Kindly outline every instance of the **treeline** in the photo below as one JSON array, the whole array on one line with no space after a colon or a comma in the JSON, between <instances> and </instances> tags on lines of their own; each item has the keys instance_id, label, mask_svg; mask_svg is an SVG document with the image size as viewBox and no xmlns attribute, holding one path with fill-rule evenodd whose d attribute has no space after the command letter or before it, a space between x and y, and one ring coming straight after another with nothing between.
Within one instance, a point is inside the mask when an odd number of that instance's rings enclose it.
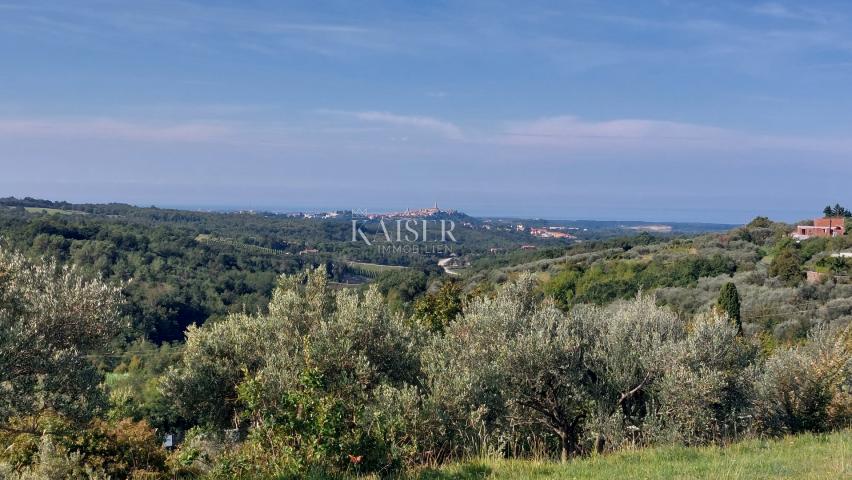
<instances>
[{"instance_id":1,"label":"treeline","mask_svg":"<svg viewBox=\"0 0 852 480\"><path fill-rule=\"evenodd\" d=\"M264 309L278 274L298 272L312 261L298 256L264 255L258 252L208 245L196 240L197 230L174 224L141 224L102 217L18 214L5 212L0 215L0 235L3 243L34 258L52 258L62 264L74 264L87 274L100 276L115 284L123 284L127 301L123 307L125 315L132 319L127 335L146 337L156 342L180 340L187 325L204 323L208 318L222 317L229 312Z\"/></svg>"},{"instance_id":2,"label":"treeline","mask_svg":"<svg viewBox=\"0 0 852 480\"><path fill-rule=\"evenodd\" d=\"M589 267L577 266L563 270L546 284L545 289L564 309L576 304L588 303L601 305L620 299L634 296L641 290L649 291L659 287L687 287L695 284L699 278L723 275L731 275L736 272L737 264L732 258L717 254L710 257L688 257L670 261L656 259L649 262L618 260L596 263Z\"/></svg>"},{"instance_id":3,"label":"treeline","mask_svg":"<svg viewBox=\"0 0 852 480\"><path fill-rule=\"evenodd\" d=\"M534 277L525 273L491 292L467 295L455 287L442 288L418 301L413 317L390 308L377 285L364 292L331 288L324 268L279 278L267 310L236 313L200 327L190 326L184 346L159 348L138 344L106 381L104 390L90 387L102 380L94 364L110 356L105 350L122 327L119 291L97 280L85 280L78 272L4 251L0 253L0 381L6 386L0 395L0 471L6 478L303 478L307 476L394 475L429 465L477 456L562 458L671 442L689 445L726 442L743 437L847 428L852 420L852 327L815 329L804 344L767 350L755 339L741 335L736 321L717 312L734 308L729 291L716 311L683 318L645 294L604 306L577 305L564 312L544 295ZM161 448L158 442L166 432L181 440L173 452Z\"/></svg>"},{"instance_id":4,"label":"treeline","mask_svg":"<svg viewBox=\"0 0 852 480\"><path fill-rule=\"evenodd\" d=\"M440 274L436 257L387 252L351 240L352 228L348 220L295 218L271 214L197 212L155 208L143 208L120 204L76 204L35 199L0 198L0 242L33 258L52 257L62 264L75 264L88 274L101 276L111 282L123 284L127 300L124 310L133 321L128 336L147 338L157 343L180 340L187 326L222 317L231 312L265 310L278 275L298 272L305 268L325 265L332 281L343 283L356 283L366 280L364 268L348 267L352 261L409 267L431 278ZM486 251L497 244L509 250L528 240L523 234L468 229L458 234L459 243L453 245L456 254L462 255ZM412 285L408 283L386 290L410 303ZM88 215L65 215L56 212L83 212ZM48 212L27 209L52 209ZM305 250L318 252L300 255ZM370 278L383 275L368 273Z\"/></svg>"},{"instance_id":5,"label":"treeline","mask_svg":"<svg viewBox=\"0 0 852 480\"><path fill-rule=\"evenodd\" d=\"M133 321L126 335L147 338L157 343L181 340L187 326L222 317L231 312L264 310L279 274L298 272L308 267L326 265L331 280L346 283L364 273L348 266L348 258L390 262L396 259L359 254L363 247L350 247L348 224L300 219L259 219L252 215L213 214L140 208L120 205L73 205L79 211L89 210L90 215L66 215L28 212L22 209L0 208L0 243L36 258L53 258L61 264L76 264L86 274L100 276L115 284L122 284L127 298L123 311ZM437 275L440 270L432 259L409 257L404 262L427 275ZM28 199L23 205L39 208L71 208L69 204ZM317 254L302 255L298 253L309 247L319 249Z\"/></svg>"}]
</instances>

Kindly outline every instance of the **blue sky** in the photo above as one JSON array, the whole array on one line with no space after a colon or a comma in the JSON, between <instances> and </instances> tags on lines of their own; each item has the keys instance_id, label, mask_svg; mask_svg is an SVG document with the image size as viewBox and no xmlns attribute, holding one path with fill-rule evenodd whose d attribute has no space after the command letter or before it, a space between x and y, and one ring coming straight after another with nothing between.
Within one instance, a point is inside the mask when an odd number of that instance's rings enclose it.
<instances>
[{"instance_id":1,"label":"blue sky","mask_svg":"<svg viewBox=\"0 0 852 480\"><path fill-rule=\"evenodd\" d=\"M476 214L580 218L741 222L759 214L789 221L819 213L827 202L852 203L852 8L846 2L528 1L388 2L250 1L0 1L0 194L80 201L117 201L157 205L376 209L439 204Z\"/></svg>"}]
</instances>

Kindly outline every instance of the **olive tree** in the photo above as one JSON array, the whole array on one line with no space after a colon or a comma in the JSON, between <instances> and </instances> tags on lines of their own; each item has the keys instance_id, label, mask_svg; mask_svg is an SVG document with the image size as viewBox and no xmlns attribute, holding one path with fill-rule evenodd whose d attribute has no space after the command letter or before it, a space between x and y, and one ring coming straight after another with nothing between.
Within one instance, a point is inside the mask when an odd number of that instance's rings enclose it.
<instances>
[{"instance_id":1,"label":"olive tree","mask_svg":"<svg viewBox=\"0 0 852 480\"><path fill-rule=\"evenodd\" d=\"M186 332L186 342L179 364L167 372L162 383L162 391L183 417L193 423L226 427L232 425L238 408L236 389L248 373L256 371L262 366L265 352L270 348L269 340L275 326L265 318L243 314L232 314L220 321L208 323L202 327L190 326Z\"/></svg>"},{"instance_id":2,"label":"olive tree","mask_svg":"<svg viewBox=\"0 0 852 480\"><path fill-rule=\"evenodd\" d=\"M198 423L220 427L232 426L250 430L252 435L242 451L246 456L266 452L268 456L242 458L257 467L256 475L278 475L286 471L286 458L334 469L348 464L347 454L359 458L359 466L367 470L384 468L401 463L399 452L390 447L400 443L390 436L401 432L385 427L388 421L379 415L381 400L396 396L394 389L410 397L410 387L418 383L420 330L391 313L377 288L370 288L363 294L348 290L333 290L328 287L325 270L320 268L300 275L282 277L270 303L268 315L233 315L221 321L189 330L183 359L164 379L163 388L187 418Z\"/></svg>"},{"instance_id":3,"label":"olive tree","mask_svg":"<svg viewBox=\"0 0 852 480\"><path fill-rule=\"evenodd\" d=\"M763 432L779 434L798 433L804 431L822 431L830 429L847 427L852 421L852 324L837 332L822 326L810 334L810 342L804 345L780 349L771 356L760 371L755 382L756 396L754 413L757 424Z\"/></svg>"},{"instance_id":4,"label":"olive tree","mask_svg":"<svg viewBox=\"0 0 852 480\"><path fill-rule=\"evenodd\" d=\"M666 373L666 368L673 346L684 339L686 335L684 324L670 309L657 306L654 296L640 294L634 299L615 302L603 308L583 306L575 308L571 315L586 317L585 323L587 334L593 336L593 347L587 362L594 379L593 385L596 402L598 427L596 446L598 450L602 449L607 438L616 442L625 437L626 430L640 427L646 416L654 387Z\"/></svg>"},{"instance_id":5,"label":"olive tree","mask_svg":"<svg viewBox=\"0 0 852 480\"><path fill-rule=\"evenodd\" d=\"M681 341L676 343L660 360L664 375L653 389L653 411L649 413L646 429L650 441L699 444L711 441L721 441L735 436L738 430L747 427L749 422L745 421L751 410L752 399L753 369L756 352L755 347L738 336L738 328L724 315L712 312L695 317L689 326L688 335Z\"/></svg>"},{"instance_id":6,"label":"olive tree","mask_svg":"<svg viewBox=\"0 0 852 480\"><path fill-rule=\"evenodd\" d=\"M232 314L220 321L208 323L201 327L191 326L187 329L185 347L179 364L166 373L161 388L185 418L196 423L226 427L233 424L238 413L237 387L247 378L259 372L267 363L267 358L274 350L277 355L292 358L298 354L303 337L312 326L331 313L333 307L324 272L318 270L297 275L281 277L273 293L268 315Z\"/></svg>"},{"instance_id":7,"label":"olive tree","mask_svg":"<svg viewBox=\"0 0 852 480\"><path fill-rule=\"evenodd\" d=\"M54 412L72 419L85 420L101 406L100 376L92 364L91 357L107 346L124 324L119 314L121 299L120 289L96 279L85 279L74 266L60 267L53 261L31 261L19 254L0 248L0 429L20 429L9 422L15 418L38 415L43 412Z\"/></svg>"},{"instance_id":8,"label":"olive tree","mask_svg":"<svg viewBox=\"0 0 852 480\"><path fill-rule=\"evenodd\" d=\"M568 317L549 301L540 302L535 294L535 282L532 276L525 275L505 285L494 298L481 298L474 300L457 320L450 324L442 337L438 337L424 355L424 365L429 381L431 398L447 423L449 440L457 444L487 441L486 434L493 439L505 437L516 428L528 425L553 434L558 438L560 456L564 460L579 450L579 438L592 403L589 372L584 362L590 348L583 323L584 318L579 316Z\"/></svg>"}]
</instances>

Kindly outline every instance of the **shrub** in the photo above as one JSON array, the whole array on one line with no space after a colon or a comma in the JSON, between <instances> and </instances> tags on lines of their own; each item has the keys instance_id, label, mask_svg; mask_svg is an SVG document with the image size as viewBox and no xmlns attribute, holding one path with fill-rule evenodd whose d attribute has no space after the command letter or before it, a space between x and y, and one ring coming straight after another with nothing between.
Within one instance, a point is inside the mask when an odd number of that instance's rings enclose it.
<instances>
[{"instance_id":1,"label":"shrub","mask_svg":"<svg viewBox=\"0 0 852 480\"><path fill-rule=\"evenodd\" d=\"M11 480L46 480L78 478L83 479L107 478L89 468L84 467L80 453L71 453L66 449L56 443L52 436L47 434L40 437L38 447L33 463L19 468L7 463L0 463L0 478Z\"/></svg>"},{"instance_id":2,"label":"shrub","mask_svg":"<svg viewBox=\"0 0 852 480\"><path fill-rule=\"evenodd\" d=\"M442 331L426 332L416 318L407 321L389 311L380 293L373 288L362 294L328 289L320 270L301 277L282 277L266 315L236 315L191 331L180 367L170 372L163 386L189 415L194 415L193 402L208 402L221 412L220 416L195 417L213 429L233 425L244 440L199 442L197 434L171 458L178 471L203 472L211 478L303 478L311 475L390 474L410 466L471 456L568 456L628 446L674 442L689 445L728 441L750 433L779 433L842 427L850 422L850 336L851 326L839 338L821 332L806 346L787 350L767 341L752 343L739 334L738 326L716 309L687 318L657 304L655 296L641 294L606 306L578 305L565 312L541 292L534 276L522 273L490 295L474 297ZM775 298L791 301L804 292L790 288L780 291L743 283L748 301L767 302ZM711 304L727 278L719 277L699 281L702 299ZM757 360L760 348L770 357L763 365Z\"/></svg>"},{"instance_id":3,"label":"shrub","mask_svg":"<svg viewBox=\"0 0 852 480\"><path fill-rule=\"evenodd\" d=\"M36 478L43 472L54 471L60 467L70 474L53 476L45 474L49 478L89 478L94 476L108 478L156 478L166 472L166 452L161 447L154 430L144 421L136 422L126 419L115 422L96 420L82 427L67 419L54 416L44 415L36 419L29 419L43 431L36 435L24 432L4 439L9 446L3 453L3 461L7 467L19 472L28 472Z\"/></svg>"},{"instance_id":4,"label":"shrub","mask_svg":"<svg viewBox=\"0 0 852 480\"><path fill-rule=\"evenodd\" d=\"M673 345L663 378L654 394L653 415L658 437L651 436L653 441L677 441L684 444L697 444L733 438L741 429L742 418L747 416L751 406L751 365L757 353L756 348L740 339L737 334L737 328L724 316L708 314L695 319L685 340Z\"/></svg>"},{"instance_id":5,"label":"shrub","mask_svg":"<svg viewBox=\"0 0 852 480\"><path fill-rule=\"evenodd\" d=\"M803 346L777 350L766 362L756 380L755 419L761 431L776 434L810 431L824 431L828 429L848 426L852 418L852 332L852 326L848 326L837 335L826 329L820 329L811 335L811 343Z\"/></svg>"},{"instance_id":6,"label":"shrub","mask_svg":"<svg viewBox=\"0 0 852 480\"><path fill-rule=\"evenodd\" d=\"M770 275L779 277L783 282L789 286L794 286L799 284L803 275L801 267L802 261L795 249L791 248L782 248L775 256L770 264L769 273Z\"/></svg>"},{"instance_id":7,"label":"shrub","mask_svg":"<svg viewBox=\"0 0 852 480\"><path fill-rule=\"evenodd\" d=\"M447 281L442 284L438 291L424 295L415 302L414 311L414 318L432 332L442 332L462 311L464 298L462 288L459 282L453 281Z\"/></svg>"},{"instance_id":8,"label":"shrub","mask_svg":"<svg viewBox=\"0 0 852 480\"><path fill-rule=\"evenodd\" d=\"M222 475L256 477L283 475L315 468L341 473L354 465L361 471L394 470L409 454L393 450L399 443L393 417L368 418L368 412L377 413L388 388L417 384L419 377L419 353L422 331L390 312L375 286L362 295L349 290L330 290L323 269L317 269L305 275L282 277L270 303L268 315L234 315L220 322L188 331L186 348L180 365L169 373L162 385L185 415L220 429L231 425L249 433L246 441L225 451L214 470Z\"/></svg>"},{"instance_id":9,"label":"shrub","mask_svg":"<svg viewBox=\"0 0 852 480\"><path fill-rule=\"evenodd\" d=\"M733 428L731 413L747 409L749 396L747 377L743 374L755 352L736 338L736 328L721 317L713 316L695 323L690 332L671 310L657 306L652 296L640 295L633 300L617 302L607 307L579 306L564 315L549 302L534 299L532 277L524 276L502 288L495 298L475 300L460 318L423 353L430 396L445 429L440 443L451 446L450 455L476 454L506 450L510 444L519 444L518 434L553 438L562 459L593 447L600 449L606 443L616 448L628 441L658 441L653 431L645 432L647 421L663 426L683 443L699 443L724 438Z\"/></svg>"},{"instance_id":10,"label":"shrub","mask_svg":"<svg viewBox=\"0 0 852 480\"><path fill-rule=\"evenodd\" d=\"M592 330L594 345L588 364L594 380L594 386L599 437L596 441L600 450L600 442L607 441L611 449L627 440L634 441L636 432L645 421L655 385L665 376L665 366L671 359L671 349L686 336L684 325L670 309L657 306L653 296L639 295L633 300L616 302L603 309L578 308L573 314L588 316L587 328Z\"/></svg>"}]
</instances>

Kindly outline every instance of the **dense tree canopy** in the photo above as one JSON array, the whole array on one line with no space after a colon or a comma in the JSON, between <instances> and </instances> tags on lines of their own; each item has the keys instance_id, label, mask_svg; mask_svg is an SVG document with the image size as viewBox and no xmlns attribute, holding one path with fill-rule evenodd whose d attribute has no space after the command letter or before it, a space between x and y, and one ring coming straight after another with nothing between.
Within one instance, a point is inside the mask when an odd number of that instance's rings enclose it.
<instances>
[{"instance_id":1,"label":"dense tree canopy","mask_svg":"<svg viewBox=\"0 0 852 480\"><path fill-rule=\"evenodd\" d=\"M58 266L51 261L31 262L19 254L0 248L0 429L24 428L16 420L47 412L54 412L81 421L96 413L102 405L101 391L96 387L101 377L89 356L101 352L119 332L124 323L120 315L121 297L117 288L96 280L86 280L75 268Z\"/></svg>"}]
</instances>

